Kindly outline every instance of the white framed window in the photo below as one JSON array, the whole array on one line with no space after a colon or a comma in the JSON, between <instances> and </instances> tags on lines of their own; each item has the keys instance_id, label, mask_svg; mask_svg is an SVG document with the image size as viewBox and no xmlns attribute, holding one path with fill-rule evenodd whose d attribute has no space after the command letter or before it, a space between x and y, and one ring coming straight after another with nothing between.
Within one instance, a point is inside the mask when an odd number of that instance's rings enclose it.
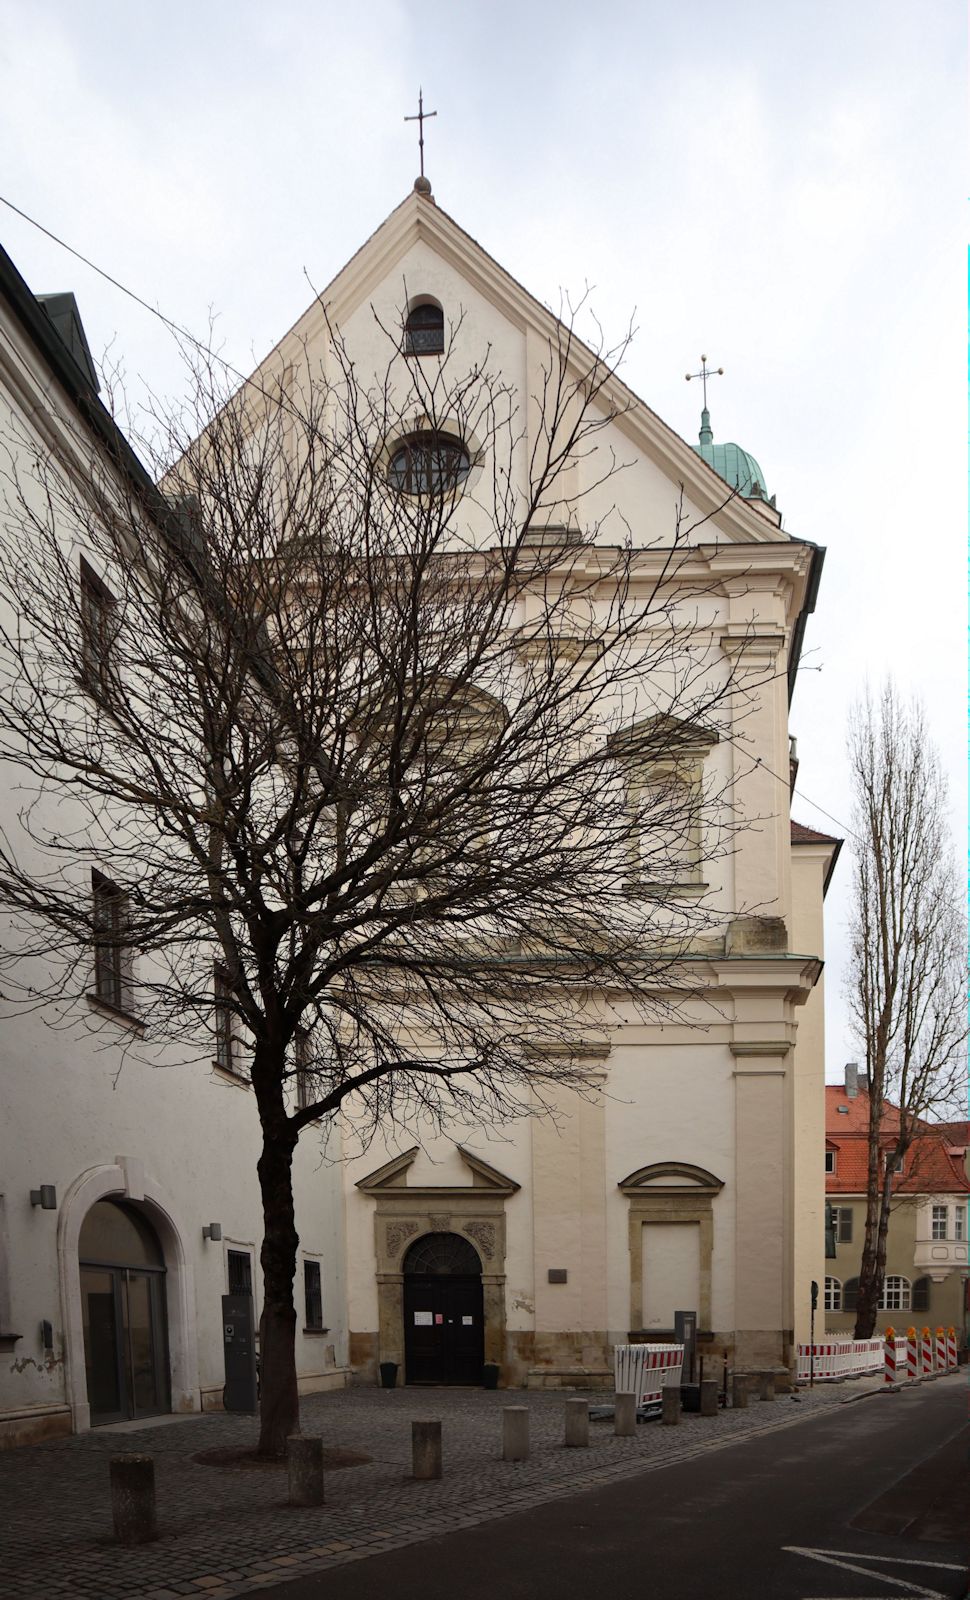
<instances>
[{"instance_id":1,"label":"white framed window","mask_svg":"<svg viewBox=\"0 0 970 1600\"><path fill-rule=\"evenodd\" d=\"M239 1059L239 1042L236 1032L236 1021L233 1003L233 991L228 971L222 964L215 962L213 968L213 1006L214 1062L221 1070L245 1081L246 1077Z\"/></svg>"},{"instance_id":2,"label":"white framed window","mask_svg":"<svg viewBox=\"0 0 970 1600\"><path fill-rule=\"evenodd\" d=\"M964 1240L966 1236L966 1207L962 1204L957 1204L954 1209L954 1239L958 1241Z\"/></svg>"},{"instance_id":3,"label":"white framed window","mask_svg":"<svg viewBox=\"0 0 970 1600\"><path fill-rule=\"evenodd\" d=\"M933 1205L931 1217L931 1239L936 1240L946 1240L948 1229L948 1207L944 1205Z\"/></svg>"},{"instance_id":4,"label":"white framed window","mask_svg":"<svg viewBox=\"0 0 970 1600\"><path fill-rule=\"evenodd\" d=\"M825 1174L833 1174L837 1171L836 1162L836 1151L832 1150L825 1150Z\"/></svg>"},{"instance_id":5,"label":"white framed window","mask_svg":"<svg viewBox=\"0 0 970 1600\"><path fill-rule=\"evenodd\" d=\"M911 1285L909 1280L905 1277L893 1275L885 1278L878 1306L878 1310L891 1311L907 1311L911 1309Z\"/></svg>"},{"instance_id":6,"label":"white framed window","mask_svg":"<svg viewBox=\"0 0 970 1600\"><path fill-rule=\"evenodd\" d=\"M824 1310L828 1312L837 1312L843 1310L842 1299L842 1282L836 1278L826 1276L824 1286Z\"/></svg>"},{"instance_id":7,"label":"white framed window","mask_svg":"<svg viewBox=\"0 0 970 1600\"><path fill-rule=\"evenodd\" d=\"M853 1238L853 1212L851 1207L845 1206L837 1206L832 1208L836 1243L851 1243Z\"/></svg>"}]
</instances>

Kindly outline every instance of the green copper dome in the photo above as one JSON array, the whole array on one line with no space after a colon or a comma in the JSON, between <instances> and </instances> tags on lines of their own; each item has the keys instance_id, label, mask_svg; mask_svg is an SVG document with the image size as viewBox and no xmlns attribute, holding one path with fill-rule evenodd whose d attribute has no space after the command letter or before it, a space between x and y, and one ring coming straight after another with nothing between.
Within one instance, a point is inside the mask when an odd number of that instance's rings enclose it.
<instances>
[{"instance_id":1,"label":"green copper dome","mask_svg":"<svg viewBox=\"0 0 970 1600\"><path fill-rule=\"evenodd\" d=\"M764 474L756 459L748 452L734 443L714 444L709 412L706 408L702 412L702 421L698 444L692 447L728 484L746 499L768 500Z\"/></svg>"}]
</instances>

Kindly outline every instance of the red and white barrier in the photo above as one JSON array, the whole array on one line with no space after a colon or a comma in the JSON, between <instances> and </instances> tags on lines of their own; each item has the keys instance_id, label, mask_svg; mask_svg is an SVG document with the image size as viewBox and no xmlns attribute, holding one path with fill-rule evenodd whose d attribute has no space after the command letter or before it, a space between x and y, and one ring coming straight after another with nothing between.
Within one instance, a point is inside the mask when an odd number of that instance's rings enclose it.
<instances>
[{"instance_id":1,"label":"red and white barrier","mask_svg":"<svg viewBox=\"0 0 970 1600\"><path fill-rule=\"evenodd\" d=\"M660 1402L661 1392L665 1386L680 1386L684 1351L682 1344L616 1344L614 1348L614 1385L616 1393L635 1393L638 1405Z\"/></svg>"},{"instance_id":2,"label":"red and white barrier","mask_svg":"<svg viewBox=\"0 0 970 1600\"><path fill-rule=\"evenodd\" d=\"M880 1372L884 1370L885 1358L884 1339L880 1337L871 1340L832 1339L813 1345L800 1343L797 1347L796 1382L800 1383L809 1382L814 1368L814 1381L830 1381Z\"/></svg>"},{"instance_id":3,"label":"red and white barrier","mask_svg":"<svg viewBox=\"0 0 970 1600\"><path fill-rule=\"evenodd\" d=\"M908 1342L905 1337L900 1338L888 1332L884 1338L885 1352L885 1384L895 1384L906 1380L906 1369Z\"/></svg>"},{"instance_id":4,"label":"red and white barrier","mask_svg":"<svg viewBox=\"0 0 970 1600\"><path fill-rule=\"evenodd\" d=\"M915 1382L919 1380L919 1342L914 1328L907 1335L907 1381Z\"/></svg>"},{"instance_id":5,"label":"red and white barrier","mask_svg":"<svg viewBox=\"0 0 970 1600\"><path fill-rule=\"evenodd\" d=\"M925 1379L934 1375L933 1341L932 1336L928 1327L923 1327L920 1338L920 1376Z\"/></svg>"},{"instance_id":6,"label":"red and white barrier","mask_svg":"<svg viewBox=\"0 0 970 1600\"><path fill-rule=\"evenodd\" d=\"M939 1373L945 1373L947 1369L945 1333L941 1325L935 1330L934 1347L934 1356L935 1370Z\"/></svg>"},{"instance_id":7,"label":"red and white barrier","mask_svg":"<svg viewBox=\"0 0 970 1600\"><path fill-rule=\"evenodd\" d=\"M947 1331L946 1338L946 1363L948 1371L953 1370L957 1367L957 1349L955 1328L951 1326Z\"/></svg>"}]
</instances>

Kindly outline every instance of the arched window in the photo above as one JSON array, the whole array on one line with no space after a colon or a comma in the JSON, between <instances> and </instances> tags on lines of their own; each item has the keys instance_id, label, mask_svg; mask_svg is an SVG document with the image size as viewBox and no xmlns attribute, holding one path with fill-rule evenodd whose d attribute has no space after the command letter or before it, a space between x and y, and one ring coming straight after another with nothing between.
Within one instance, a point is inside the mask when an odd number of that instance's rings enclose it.
<instances>
[{"instance_id":1,"label":"arched window","mask_svg":"<svg viewBox=\"0 0 970 1600\"><path fill-rule=\"evenodd\" d=\"M442 307L436 302L428 300L414 306L409 310L405 324L405 353L414 355L439 354L444 352L444 319Z\"/></svg>"},{"instance_id":2,"label":"arched window","mask_svg":"<svg viewBox=\"0 0 970 1600\"><path fill-rule=\"evenodd\" d=\"M878 1305L878 1310L891 1311L905 1311L911 1309L911 1287L910 1282L907 1278L900 1276L887 1276L884 1282L882 1293Z\"/></svg>"},{"instance_id":3,"label":"arched window","mask_svg":"<svg viewBox=\"0 0 970 1600\"><path fill-rule=\"evenodd\" d=\"M394 447L387 467L387 479L391 486L401 492L414 495L440 495L456 490L471 469L469 452L459 437L436 430L427 429L410 434Z\"/></svg>"},{"instance_id":4,"label":"arched window","mask_svg":"<svg viewBox=\"0 0 970 1600\"><path fill-rule=\"evenodd\" d=\"M855 1311L857 1307L859 1280L858 1276L844 1281L842 1292L842 1310L846 1312Z\"/></svg>"},{"instance_id":5,"label":"arched window","mask_svg":"<svg viewBox=\"0 0 970 1600\"><path fill-rule=\"evenodd\" d=\"M843 1291L841 1281L836 1278L826 1276L824 1290L824 1310L830 1312L840 1312L843 1308L842 1303Z\"/></svg>"}]
</instances>

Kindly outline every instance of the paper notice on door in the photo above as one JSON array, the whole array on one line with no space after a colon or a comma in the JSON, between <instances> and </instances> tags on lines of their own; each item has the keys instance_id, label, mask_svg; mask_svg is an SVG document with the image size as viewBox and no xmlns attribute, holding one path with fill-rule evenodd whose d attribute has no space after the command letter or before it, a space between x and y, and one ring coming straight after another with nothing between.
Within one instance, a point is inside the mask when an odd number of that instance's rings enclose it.
<instances>
[{"instance_id":1,"label":"paper notice on door","mask_svg":"<svg viewBox=\"0 0 970 1600\"><path fill-rule=\"evenodd\" d=\"M433 1325L433 1314L429 1311L416 1311L414 1314L414 1326L429 1326Z\"/></svg>"},{"instance_id":2,"label":"paper notice on door","mask_svg":"<svg viewBox=\"0 0 970 1600\"><path fill-rule=\"evenodd\" d=\"M462 1316L462 1326L473 1326L473 1316Z\"/></svg>"},{"instance_id":3,"label":"paper notice on door","mask_svg":"<svg viewBox=\"0 0 970 1600\"><path fill-rule=\"evenodd\" d=\"M434 1321L435 1325L442 1325L444 1321L443 1314L434 1314Z\"/></svg>"}]
</instances>

